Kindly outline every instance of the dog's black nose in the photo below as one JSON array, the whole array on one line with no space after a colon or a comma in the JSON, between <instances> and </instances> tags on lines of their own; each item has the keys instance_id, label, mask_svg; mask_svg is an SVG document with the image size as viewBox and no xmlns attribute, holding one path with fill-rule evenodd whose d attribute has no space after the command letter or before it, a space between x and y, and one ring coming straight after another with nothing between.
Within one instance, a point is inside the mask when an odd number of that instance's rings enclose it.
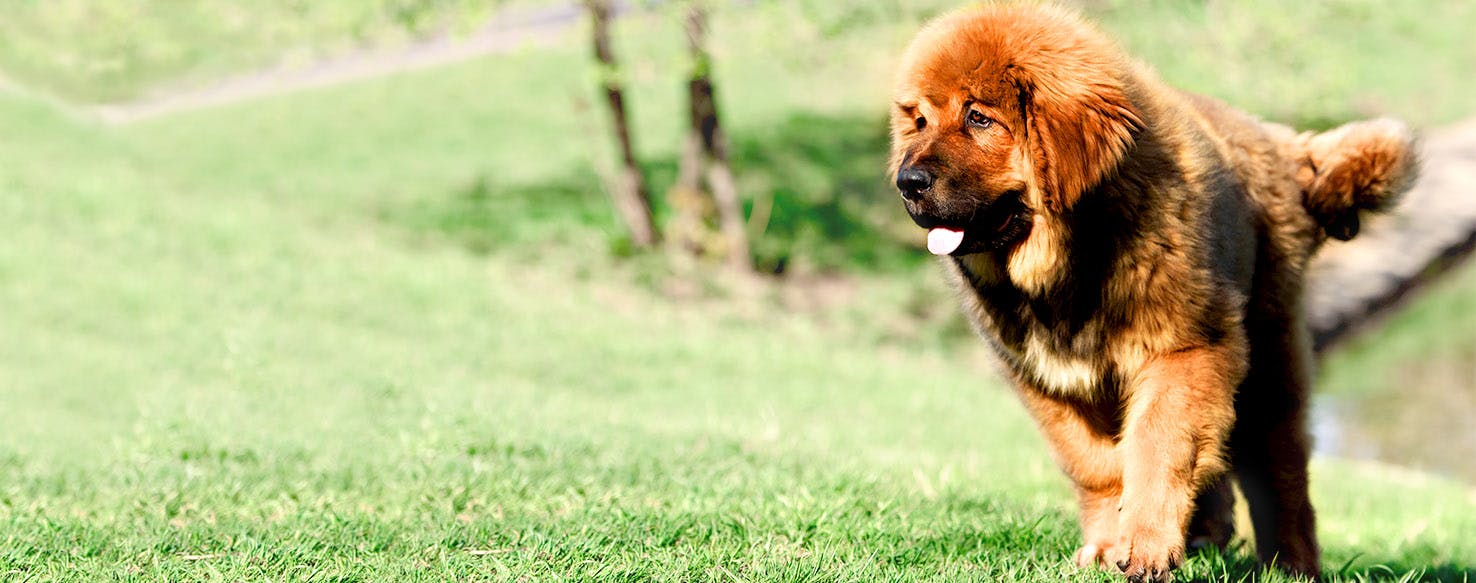
<instances>
[{"instance_id":1,"label":"dog's black nose","mask_svg":"<svg viewBox=\"0 0 1476 583\"><path fill-rule=\"evenodd\" d=\"M930 172L916 167L908 167L900 170L897 175L896 184L903 197L910 200L915 200L919 198L933 185L934 179Z\"/></svg>"}]
</instances>

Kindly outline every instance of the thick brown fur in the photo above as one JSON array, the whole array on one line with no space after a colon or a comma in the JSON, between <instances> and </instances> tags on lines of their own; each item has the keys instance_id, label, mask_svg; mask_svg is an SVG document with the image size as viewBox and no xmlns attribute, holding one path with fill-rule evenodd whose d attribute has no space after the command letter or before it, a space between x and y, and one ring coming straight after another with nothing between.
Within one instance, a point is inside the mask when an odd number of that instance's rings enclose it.
<instances>
[{"instance_id":1,"label":"thick brown fur","mask_svg":"<svg viewBox=\"0 0 1476 583\"><path fill-rule=\"evenodd\" d=\"M1303 426L1312 365L1300 298L1308 259L1329 236L1347 239L1357 233L1360 212L1386 209L1414 179L1416 164L1410 131L1391 119L1350 124L1325 133L1303 133L1254 119L1219 102L1172 89L1068 10L1034 5L985 5L946 15L923 29L904 54L894 99L892 169L913 219L924 228L942 227L967 233L964 244L943 262L959 285L965 314L996 353L1077 492L1084 541L1075 558L1080 565L1114 565L1131 580L1166 581L1190 544L1225 544L1231 537L1232 477L1249 499L1258 557L1291 573L1318 576L1319 554L1306 477L1309 444Z\"/></svg>"}]
</instances>

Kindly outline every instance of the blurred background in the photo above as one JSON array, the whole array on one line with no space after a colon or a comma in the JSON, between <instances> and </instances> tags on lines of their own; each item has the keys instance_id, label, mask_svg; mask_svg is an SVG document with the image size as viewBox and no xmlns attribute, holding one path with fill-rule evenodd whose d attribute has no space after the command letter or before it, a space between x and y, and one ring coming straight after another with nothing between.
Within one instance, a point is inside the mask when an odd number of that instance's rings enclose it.
<instances>
[{"instance_id":1,"label":"blurred background","mask_svg":"<svg viewBox=\"0 0 1476 583\"><path fill-rule=\"evenodd\" d=\"M569 3L557 0L0 1L0 440L0 570L6 580L483 579L544 578L1097 580L1065 566L1076 537L1070 492L976 339L884 175L891 67L921 22L960 3L938 0ZM1393 253L1411 266L1388 280L1393 299L1358 313L1324 353L1313 428L1319 444L1313 484L1329 570L1353 579L1462 580L1476 574L1476 269L1464 263L1476 221L1433 253ZM1462 1L1092 0L1072 3L1172 84L1306 130L1384 114L1409 121L1441 148L1426 163L1451 177L1423 193L1470 212L1476 204L1476 2ZM1252 570L1245 542L1235 552L1190 563L1190 579Z\"/></svg>"}]
</instances>

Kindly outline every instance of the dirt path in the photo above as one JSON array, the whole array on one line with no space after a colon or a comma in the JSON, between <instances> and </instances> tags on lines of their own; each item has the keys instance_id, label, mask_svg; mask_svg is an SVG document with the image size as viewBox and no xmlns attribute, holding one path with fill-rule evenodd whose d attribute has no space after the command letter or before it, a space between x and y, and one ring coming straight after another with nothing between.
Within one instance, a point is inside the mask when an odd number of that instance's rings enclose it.
<instances>
[{"instance_id":1,"label":"dirt path","mask_svg":"<svg viewBox=\"0 0 1476 583\"><path fill-rule=\"evenodd\" d=\"M571 2L555 6L503 11L493 16L487 24L467 35L445 35L404 46L369 49L321 61L305 67L269 69L227 79L196 88L163 90L133 102L93 106L88 111L107 123L124 124L178 112L211 107L269 96L438 66L484 56L511 52L527 46L551 44L565 39L581 22L583 10L578 4ZM616 15L629 12L631 2L616 1Z\"/></svg>"}]
</instances>

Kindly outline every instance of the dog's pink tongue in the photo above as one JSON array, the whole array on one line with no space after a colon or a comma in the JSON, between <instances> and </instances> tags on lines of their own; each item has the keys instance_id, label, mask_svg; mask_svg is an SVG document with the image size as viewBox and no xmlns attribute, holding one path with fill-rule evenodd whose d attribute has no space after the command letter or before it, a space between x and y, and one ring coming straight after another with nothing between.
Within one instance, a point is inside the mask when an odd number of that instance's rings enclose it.
<instances>
[{"instance_id":1,"label":"dog's pink tongue","mask_svg":"<svg viewBox=\"0 0 1476 583\"><path fill-rule=\"evenodd\" d=\"M940 227L935 227L929 231L927 242L929 251L936 255L947 255L958 249L964 239L965 233L960 230L956 230Z\"/></svg>"}]
</instances>

